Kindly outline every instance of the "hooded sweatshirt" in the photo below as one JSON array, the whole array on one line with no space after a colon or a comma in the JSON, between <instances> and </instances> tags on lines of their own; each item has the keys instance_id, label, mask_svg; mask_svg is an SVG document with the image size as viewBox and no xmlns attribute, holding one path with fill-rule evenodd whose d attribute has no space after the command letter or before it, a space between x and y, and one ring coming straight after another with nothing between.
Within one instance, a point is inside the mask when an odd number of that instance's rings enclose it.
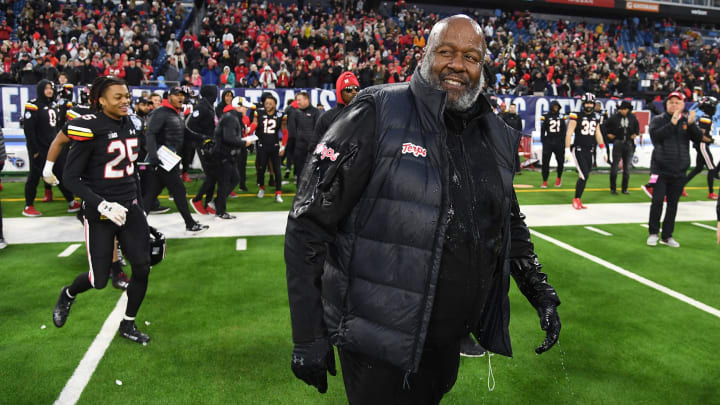
<instances>
[{"instance_id":1,"label":"hooded sweatshirt","mask_svg":"<svg viewBox=\"0 0 720 405\"><path fill-rule=\"evenodd\" d=\"M47 84L53 85L50 80L42 80L37 84L36 91L36 97L25 104L25 111L23 115L23 124L29 156L32 157L37 153L44 159L51 143L58 131L58 124L59 112L54 101L55 92L53 90L53 96L49 98L45 96L44 91Z\"/></svg>"}]
</instances>

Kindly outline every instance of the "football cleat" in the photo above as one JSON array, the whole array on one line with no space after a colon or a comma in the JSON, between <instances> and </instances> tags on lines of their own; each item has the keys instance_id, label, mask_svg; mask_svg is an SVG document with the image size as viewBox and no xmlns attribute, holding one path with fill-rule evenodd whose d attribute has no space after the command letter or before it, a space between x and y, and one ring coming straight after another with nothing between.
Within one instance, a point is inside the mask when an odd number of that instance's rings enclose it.
<instances>
[{"instance_id":1,"label":"football cleat","mask_svg":"<svg viewBox=\"0 0 720 405\"><path fill-rule=\"evenodd\" d=\"M70 311L71 307L75 300L68 297L67 293L68 287L63 287L61 291L53 312L53 321L56 327L61 327L65 324Z\"/></svg>"},{"instance_id":2,"label":"football cleat","mask_svg":"<svg viewBox=\"0 0 720 405\"><path fill-rule=\"evenodd\" d=\"M276 194L275 198L275 202L280 203L284 202L283 201L282 196L281 198L281 194L277 193L279 194Z\"/></svg>"},{"instance_id":3,"label":"football cleat","mask_svg":"<svg viewBox=\"0 0 720 405\"><path fill-rule=\"evenodd\" d=\"M79 201L75 200L74 200L70 202L69 201L67 213L72 213L79 212L81 208L81 204Z\"/></svg>"},{"instance_id":4,"label":"football cleat","mask_svg":"<svg viewBox=\"0 0 720 405\"><path fill-rule=\"evenodd\" d=\"M262 188L260 188L257 194L257 198L263 198L265 194L265 190Z\"/></svg>"},{"instance_id":5,"label":"football cleat","mask_svg":"<svg viewBox=\"0 0 720 405\"><path fill-rule=\"evenodd\" d=\"M53 198L52 189L45 189L44 196L42 200L40 201L45 202L52 202Z\"/></svg>"},{"instance_id":6,"label":"football cleat","mask_svg":"<svg viewBox=\"0 0 720 405\"><path fill-rule=\"evenodd\" d=\"M460 346L460 355L464 357L482 357L486 355L486 350L479 344L469 335L461 339Z\"/></svg>"},{"instance_id":7,"label":"football cleat","mask_svg":"<svg viewBox=\"0 0 720 405\"><path fill-rule=\"evenodd\" d=\"M156 207L149 210L149 214L153 215L156 214L162 214L167 212L171 209L169 207L159 206Z\"/></svg>"},{"instance_id":8,"label":"football cleat","mask_svg":"<svg viewBox=\"0 0 720 405\"><path fill-rule=\"evenodd\" d=\"M645 185L641 186L642 191L650 198L652 199L653 189L653 187L648 185Z\"/></svg>"},{"instance_id":9,"label":"football cleat","mask_svg":"<svg viewBox=\"0 0 720 405\"><path fill-rule=\"evenodd\" d=\"M215 216L215 219L220 220L231 220L236 218L236 216L231 215L227 213L223 213L225 214L219 214Z\"/></svg>"},{"instance_id":10,"label":"football cleat","mask_svg":"<svg viewBox=\"0 0 720 405\"><path fill-rule=\"evenodd\" d=\"M708 199L714 200L718 200L718 194L713 192L710 192L708 195Z\"/></svg>"},{"instance_id":11,"label":"football cleat","mask_svg":"<svg viewBox=\"0 0 720 405\"><path fill-rule=\"evenodd\" d=\"M191 225L192 226L186 228L187 233L188 232L197 234L206 231L209 227L208 225L204 225L196 222L195 223Z\"/></svg>"},{"instance_id":12,"label":"football cleat","mask_svg":"<svg viewBox=\"0 0 720 405\"><path fill-rule=\"evenodd\" d=\"M237 198L239 197L237 193L234 190L230 192L229 197L230 198Z\"/></svg>"},{"instance_id":13,"label":"football cleat","mask_svg":"<svg viewBox=\"0 0 720 405\"><path fill-rule=\"evenodd\" d=\"M129 280L124 272L121 271L117 276L113 275L112 278L112 286L117 289L125 290L128 288L129 284Z\"/></svg>"},{"instance_id":14,"label":"football cleat","mask_svg":"<svg viewBox=\"0 0 720 405\"><path fill-rule=\"evenodd\" d=\"M684 197L688 197L688 193L686 192L684 188L683 187L682 194L680 194Z\"/></svg>"},{"instance_id":15,"label":"football cleat","mask_svg":"<svg viewBox=\"0 0 720 405\"><path fill-rule=\"evenodd\" d=\"M134 320L122 320L118 332L119 336L126 338L135 342L143 344L149 342L150 339L149 336L141 332L137 329Z\"/></svg>"},{"instance_id":16,"label":"football cleat","mask_svg":"<svg viewBox=\"0 0 720 405\"><path fill-rule=\"evenodd\" d=\"M189 175L187 172L183 172L181 176L182 181L187 183L191 182L191 178L190 180Z\"/></svg>"},{"instance_id":17,"label":"football cleat","mask_svg":"<svg viewBox=\"0 0 720 405\"><path fill-rule=\"evenodd\" d=\"M544 189L548 188L548 184L547 181L543 181L540 187L540 188Z\"/></svg>"},{"instance_id":18,"label":"football cleat","mask_svg":"<svg viewBox=\"0 0 720 405\"><path fill-rule=\"evenodd\" d=\"M26 206L22 213L22 215L29 217L38 217L42 215L42 213L38 211L33 207L35 206Z\"/></svg>"},{"instance_id":19,"label":"football cleat","mask_svg":"<svg viewBox=\"0 0 720 405\"><path fill-rule=\"evenodd\" d=\"M202 215L207 215L208 213L203 204L202 200L196 201L195 201L191 199L190 202L191 207L192 207L197 214Z\"/></svg>"},{"instance_id":20,"label":"football cleat","mask_svg":"<svg viewBox=\"0 0 720 405\"><path fill-rule=\"evenodd\" d=\"M579 198L574 198L572 202L572 206L574 209L579 210L583 208L581 201Z\"/></svg>"},{"instance_id":21,"label":"football cleat","mask_svg":"<svg viewBox=\"0 0 720 405\"><path fill-rule=\"evenodd\" d=\"M562 181L561 178L557 178L555 183L555 187L560 187L562 185Z\"/></svg>"},{"instance_id":22,"label":"football cleat","mask_svg":"<svg viewBox=\"0 0 720 405\"><path fill-rule=\"evenodd\" d=\"M206 208L207 213L210 215L216 215L216 213L214 201L210 201L212 202L209 202Z\"/></svg>"}]
</instances>

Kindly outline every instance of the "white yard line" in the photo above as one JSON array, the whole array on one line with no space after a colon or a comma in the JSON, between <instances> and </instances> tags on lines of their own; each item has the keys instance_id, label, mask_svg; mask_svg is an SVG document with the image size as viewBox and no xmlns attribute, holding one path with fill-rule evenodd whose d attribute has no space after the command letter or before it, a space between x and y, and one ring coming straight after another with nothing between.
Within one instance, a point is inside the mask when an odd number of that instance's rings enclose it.
<instances>
[{"instance_id":1,"label":"white yard line","mask_svg":"<svg viewBox=\"0 0 720 405\"><path fill-rule=\"evenodd\" d=\"M563 242L531 229L530 231L532 235L547 241L580 256L638 282L693 306L707 313L720 318L720 310L707 305L652 281L622 268Z\"/></svg>"},{"instance_id":2,"label":"white yard line","mask_svg":"<svg viewBox=\"0 0 720 405\"><path fill-rule=\"evenodd\" d=\"M649 225L647 224L641 224L639 225L647 229L648 227L649 229Z\"/></svg>"},{"instance_id":3,"label":"white yard line","mask_svg":"<svg viewBox=\"0 0 720 405\"><path fill-rule=\"evenodd\" d=\"M717 228L712 226L695 222L691 222L693 223L691 224L699 227L704 228L715 231L717 230Z\"/></svg>"},{"instance_id":4,"label":"white yard line","mask_svg":"<svg viewBox=\"0 0 720 405\"><path fill-rule=\"evenodd\" d=\"M67 257L69 256L77 250L81 245L82 244L71 244L71 245L67 247L64 251L59 254L58 253L58 257Z\"/></svg>"},{"instance_id":5,"label":"white yard line","mask_svg":"<svg viewBox=\"0 0 720 405\"><path fill-rule=\"evenodd\" d=\"M88 383L104 354L117 332L127 303L127 296L124 291L113 310L104 323L99 333L94 340L77 367L69 381L66 384L55 403L57 405L75 404L79 399L84 389Z\"/></svg>"},{"instance_id":6,"label":"white yard line","mask_svg":"<svg viewBox=\"0 0 720 405\"><path fill-rule=\"evenodd\" d=\"M243 251L247 250L247 239L243 238L240 238L236 240L236 250L239 251Z\"/></svg>"},{"instance_id":7,"label":"white yard line","mask_svg":"<svg viewBox=\"0 0 720 405\"><path fill-rule=\"evenodd\" d=\"M602 230L591 226L585 226L584 228L591 231L598 233L605 236L612 236L612 234L608 232Z\"/></svg>"}]
</instances>

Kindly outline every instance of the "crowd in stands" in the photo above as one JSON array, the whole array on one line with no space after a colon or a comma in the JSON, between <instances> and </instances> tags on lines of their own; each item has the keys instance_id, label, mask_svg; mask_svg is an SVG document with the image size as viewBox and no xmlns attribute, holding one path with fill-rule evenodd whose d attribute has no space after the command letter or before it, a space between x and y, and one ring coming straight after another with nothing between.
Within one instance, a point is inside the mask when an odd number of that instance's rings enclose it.
<instances>
[{"instance_id":1,"label":"crowd in stands","mask_svg":"<svg viewBox=\"0 0 720 405\"><path fill-rule=\"evenodd\" d=\"M65 73L72 84L87 84L99 75L112 74L126 79L130 85L140 85L145 80L194 85L215 84L225 88L242 87L332 88L341 71L354 71L362 87L408 80L418 62L431 27L440 17L401 2L368 11L365 2L334 0L329 8L267 2L207 2L197 34L179 29L189 10L172 0L114 3L102 0L67 2L28 0L18 15L13 11L16 0L0 4L0 13L6 17L0 25L0 83L32 84L44 78L56 81L58 73ZM705 95L719 96L720 59L718 49L695 30L680 27L670 20L629 19L597 24L563 20L541 20L526 12L473 12L484 27L488 44L490 74L498 78L493 87L498 94L574 96L590 91L601 97L637 97L683 91L689 99Z\"/></svg>"}]
</instances>

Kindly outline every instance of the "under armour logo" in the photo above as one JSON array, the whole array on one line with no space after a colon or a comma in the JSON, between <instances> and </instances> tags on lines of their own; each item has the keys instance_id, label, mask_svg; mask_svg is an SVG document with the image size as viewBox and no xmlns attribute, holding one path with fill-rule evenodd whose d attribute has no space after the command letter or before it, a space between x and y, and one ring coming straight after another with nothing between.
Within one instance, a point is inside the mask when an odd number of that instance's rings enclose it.
<instances>
[{"instance_id":1,"label":"under armour logo","mask_svg":"<svg viewBox=\"0 0 720 405\"><path fill-rule=\"evenodd\" d=\"M427 155L427 151L424 147L412 144L413 143L403 143L402 145L402 149L401 153L404 154L412 154L416 157L426 157Z\"/></svg>"},{"instance_id":2,"label":"under armour logo","mask_svg":"<svg viewBox=\"0 0 720 405\"><path fill-rule=\"evenodd\" d=\"M292 363L295 364L302 366L304 366L304 359L303 357L299 357L295 355L293 355L292 358Z\"/></svg>"}]
</instances>

